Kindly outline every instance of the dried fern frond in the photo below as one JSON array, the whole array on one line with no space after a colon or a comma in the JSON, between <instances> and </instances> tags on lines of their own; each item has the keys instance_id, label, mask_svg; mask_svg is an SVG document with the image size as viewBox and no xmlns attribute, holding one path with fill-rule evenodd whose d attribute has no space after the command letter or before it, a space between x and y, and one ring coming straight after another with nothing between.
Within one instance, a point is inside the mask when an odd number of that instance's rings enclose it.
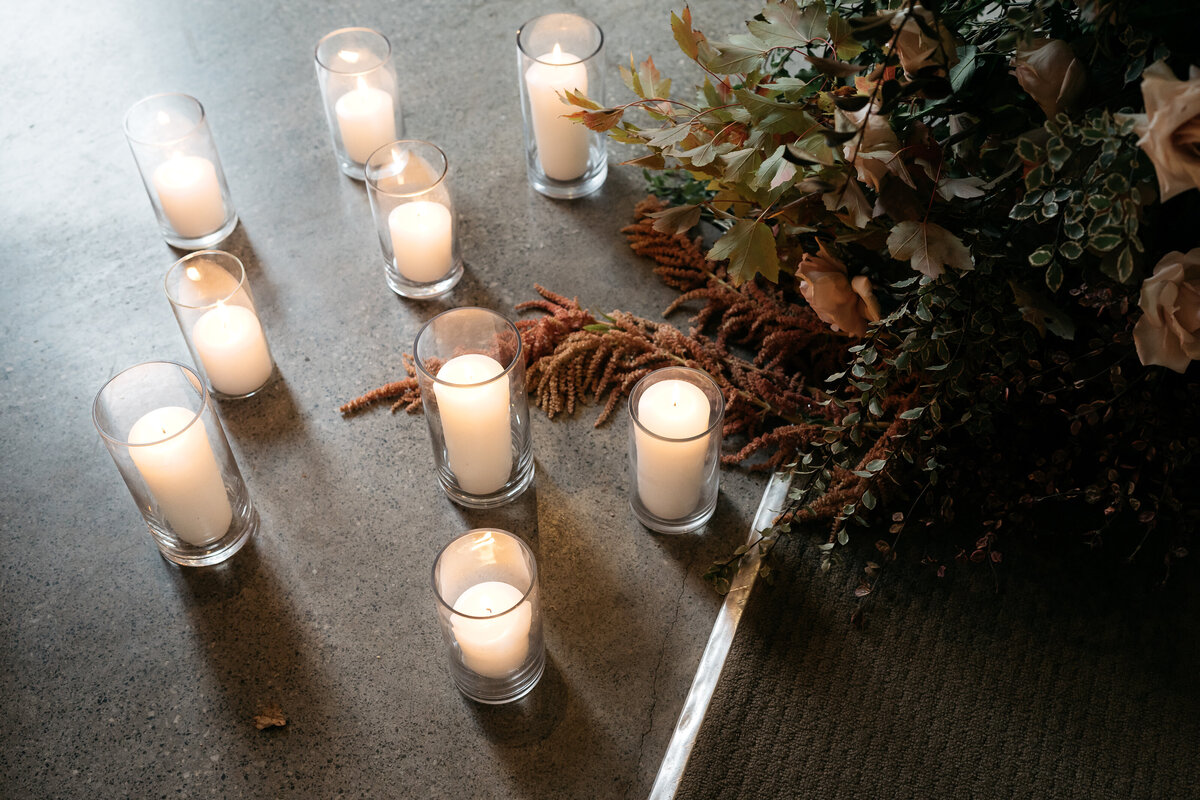
<instances>
[{"instance_id":1,"label":"dried fern frond","mask_svg":"<svg viewBox=\"0 0 1200 800\"><path fill-rule=\"evenodd\" d=\"M724 436L746 442L740 449L722 458L728 465L752 460L754 469L776 469L793 460L799 449L842 413L807 386L806 376L827 362L836 364L845 357L846 339L832 335L806 304L793 303L783 287L754 283L734 287L722 266L707 260L700 240L655 231L649 214L662 209L662 203L651 197L637 204L635 222L624 229L633 250L654 260L656 275L682 293L666 312L671 313L690 303L703 302L686 333L668 323L651 321L617 309L599 319L577 301L537 285L538 298L517 305L517 312L540 311L542 316L517 321L525 354L528 390L533 402L550 417L575 413L585 402L601 406L595 426L606 424L637 381L657 368L680 364L703 370L713 377L725 397ZM352 413L384 399L400 398L392 410L402 405L412 412L421 406L411 357L404 357L410 378L378 389L343 406L343 413Z\"/></svg>"},{"instance_id":2,"label":"dried fern frond","mask_svg":"<svg viewBox=\"0 0 1200 800\"><path fill-rule=\"evenodd\" d=\"M357 413L382 401L396 399L390 408L393 413L400 407L413 414L422 407L421 395L416 376L416 368L412 355L402 353L402 361L408 376L407 378L376 388L340 406L338 411L343 415L347 416Z\"/></svg>"}]
</instances>

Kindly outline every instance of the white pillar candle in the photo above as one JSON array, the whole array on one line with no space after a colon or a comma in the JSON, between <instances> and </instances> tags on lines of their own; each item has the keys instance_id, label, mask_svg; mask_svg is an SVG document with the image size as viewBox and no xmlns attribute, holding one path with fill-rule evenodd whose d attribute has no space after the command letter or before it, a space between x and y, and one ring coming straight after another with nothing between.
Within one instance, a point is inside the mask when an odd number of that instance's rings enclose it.
<instances>
[{"instance_id":1,"label":"white pillar candle","mask_svg":"<svg viewBox=\"0 0 1200 800\"><path fill-rule=\"evenodd\" d=\"M215 168L212 162L200 156L173 156L155 169L152 175L152 182L164 213L171 226L179 236L189 239L199 238L218 230L226 221L226 212Z\"/></svg>"},{"instance_id":2,"label":"white pillar candle","mask_svg":"<svg viewBox=\"0 0 1200 800\"><path fill-rule=\"evenodd\" d=\"M193 327L192 341L209 380L215 390L224 394L234 396L247 394L261 387L268 379L272 371L272 363L262 326L253 311L243 306L218 303L216 307L201 316Z\"/></svg>"},{"instance_id":3,"label":"white pillar candle","mask_svg":"<svg viewBox=\"0 0 1200 800\"><path fill-rule=\"evenodd\" d=\"M343 145L349 158L358 163L364 163L375 150L396 139L394 104L392 96L384 90L368 86L360 76L356 88L345 93L335 102L335 110Z\"/></svg>"},{"instance_id":4,"label":"white pillar candle","mask_svg":"<svg viewBox=\"0 0 1200 800\"><path fill-rule=\"evenodd\" d=\"M440 203L422 200L403 203L392 210L387 218L397 269L406 278L415 282L430 282L439 280L449 273L453 264L452 216L448 208Z\"/></svg>"},{"instance_id":5,"label":"white pillar candle","mask_svg":"<svg viewBox=\"0 0 1200 800\"><path fill-rule=\"evenodd\" d=\"M182 541L201 547L221 539L229 528L233 513L214 454L207 437L203 421L196 418L196 413L183 407L169 406L150 411L132 426L128 438L130 456L146 483L168 525Z\"/></svg>"},{"instance_id":6,"label":"white pillar candle","mask_svg":"<svg viewBox=\"0 0 1200 800\"><path fill-rule=\"evenodd\" d=\"M565 52L556 44L552 52L541 56L524 72L530 107L532 127L541 168L550 179L568 181L581 177L587 170L589 158L590 132L588 128L563 117L575 110L561 100L557 93L568 90L586 93L588 84L586 67L577 56Z\"/></svg>"},{"instance_id":7,"label":"white pillar candle","mask_svg":"<svg viewBox=\"0 0 1200 800\"><path fill-rule=\"evenodd\" d=\"M638 489L641 502L653 515L666 520L681 519L697 509L705 483L705 460L709 447L709 436L699 436L708 429L710 422L710 408L708 398L701 389L686 381L671 379L653 384L642 393L637 406L638 420L644 429L635 428Z\"/></svg>"},{"instance_id":8,"label":"white pillar candle","mask_svg":"<svg viewBox=\"0 0 1200 800\"><path fill-rule=\"evenodd\" d=\"M532 622L532 605L523 599L523 593L512 585L498 581L487 581L468 588L454 603L450 625L467 667L483 677L502 678L520 668L529 653L529 641ZM473 617L493 617L486 619L470 619L463 614Z\"/></svg>"},{"instance_id":9,"label":"white pillar candle","mask_svg":"<svg viewBox=\"0 0 1200 800\"><path fill-rule=\"evenodd\" d=\"M508 480L512 471L512 445L510 411L510 390L508 376L500 377L504 368L495 360L483 354L467 354L450 359L439 369L434 388L447 454L447 460L460 488L468 494L485 495L499 490Z\"/></svg>"}]
</instances>

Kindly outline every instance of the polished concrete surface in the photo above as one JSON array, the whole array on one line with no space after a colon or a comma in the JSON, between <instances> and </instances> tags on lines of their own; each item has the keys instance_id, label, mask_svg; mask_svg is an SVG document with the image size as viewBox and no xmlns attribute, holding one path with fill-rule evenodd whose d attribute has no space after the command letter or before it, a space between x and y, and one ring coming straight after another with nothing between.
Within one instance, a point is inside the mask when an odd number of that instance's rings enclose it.
<instances>
[{"instance_id":1,"label":"polished concrete surface","mask_svg":"<svg viewBox=\"0 0 1200 800\"><path fill-rule=\"evenodd\" d=\"M486 2L71 0L0 6L0 263L4 280L0 349L0 797L639 797L648 792L720 602L700 577L710 561L743 540L765 481L726 472L717 516L703 535L667 538L639 527L628 507L624 420L594 431L594 408L567 422L533 415L537 484L517 502L496 512L464 512L437 490L424 420L382 410L344 421L338 404L402 374L401 359L424 320L452 305L478 304L508 311L541 283L598 310L618 308L655 316L670 298L618 233L644 189L638 171L614 166L601 193L577 202L550 201L529 189L521 156L514 34L520 22L549 10L579 10L606 30L610 98L625 98L615 65L648 53L683 86L698 79L671 42L667 2ZM191 93L205 104L242 223L223 246L244 260L281 377L258 397L217 406L262 521L258 536L224 568L180 569L161 560L90 419L92 397L109 376L140 360L189 358L160 282L177 254L162 242L121 130L122 114L138 98L161 90ZM393 38L409 135L438 142L449 155L468 272L449 299L428 304L400 300L387 289L364 188L337 172L311 61L318 37L345 24L376 27ZM454 534L481 524L521 534L538 553L546 618L548 672L527 701L501 709L465 701L450 682L429 586L433 555ZM718 33L732 32L748 7L730 0L691 3L697 20ZM284 710L287 727L258 731L251 718L270 703Z\"/></svg>"}]
</instances>

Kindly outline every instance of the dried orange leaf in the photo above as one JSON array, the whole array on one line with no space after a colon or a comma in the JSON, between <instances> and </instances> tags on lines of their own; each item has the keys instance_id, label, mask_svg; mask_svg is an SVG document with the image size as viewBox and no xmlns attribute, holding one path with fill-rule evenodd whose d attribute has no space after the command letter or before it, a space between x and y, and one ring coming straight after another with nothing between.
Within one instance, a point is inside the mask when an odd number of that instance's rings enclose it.
<instances>
[{"instance_id":1,"label":"dried orange leaf","mask_svg":"<svg viewBox=\"0 0 1200 800\"><path fill-rule=\"evenodd\" d=\"M281 709L275 703L267 706L258 714L254 716L253 721L258 730L263 730L272 727L284 727L287 721Z\"/></svg>"}]
</instances>

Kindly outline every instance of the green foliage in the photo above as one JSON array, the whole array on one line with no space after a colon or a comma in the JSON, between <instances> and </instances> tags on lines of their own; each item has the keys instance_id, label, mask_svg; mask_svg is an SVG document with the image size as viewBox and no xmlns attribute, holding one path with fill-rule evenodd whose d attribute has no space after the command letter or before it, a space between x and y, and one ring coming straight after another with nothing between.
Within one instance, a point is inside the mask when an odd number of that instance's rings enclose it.
<instances>
[{"instance_id":1,"label":"green foliage","mask_svg":"<svg viewBox=\"0 0 1200 800\"><path fill-rule=\"evenodd\" d=\"M1092 531L1123 511L1154 528L1161 512L1182 508L1177 474L1191 463L1170 432L1172 412L1129 387L1159 379L1156 371L1130 368L1137 288L1164 252L1172 211L1156 203L1155 171L1138 145L1131 114L1143 108L1138 79L1147 65L1176 53L1176 67L1200 62L1196 42L1177 33L1171 3L943 0L911 20L929 44L923 61L904 51L902 12L846 0L769 0L741 34L716 42L694 28L690 10L670 16L675 40L704 76L694 96L673 97L651 61L623 72L637 100L606 110L575 97L583 122L646 147L651 190L681 209L660 215L661 231L683 231L704 220L720 229L709 258L727 261L734 284L765 280L789 286L802 259L822 246L847 265L847 275L868 277L883 310L829 381L827 405L835 421L796 458L791 517L813 516L837 494L825 567L851 527L891 513L893 538L914 523L974 526L965 560L998 562L997 530L1051 497L1104 507L1104 518L1078 517ZM1018 44L1040 38L1065 40L1087 72L1087 89L1077 105L1048 119L1012 73ZM976 462L987 451L1015 454L1011 463L989 463L1005 477L990 484ZM1179 402L1197 392L1186 380L1163 389ZM877 543L882 565L895 556L895 538ZM1118 444L1125 435L1142 444L1135 457ZM637 109L652 122L644 128L631 121ZM728 583L730 562L713 574Z\"/></svg>"}]
</instances>

